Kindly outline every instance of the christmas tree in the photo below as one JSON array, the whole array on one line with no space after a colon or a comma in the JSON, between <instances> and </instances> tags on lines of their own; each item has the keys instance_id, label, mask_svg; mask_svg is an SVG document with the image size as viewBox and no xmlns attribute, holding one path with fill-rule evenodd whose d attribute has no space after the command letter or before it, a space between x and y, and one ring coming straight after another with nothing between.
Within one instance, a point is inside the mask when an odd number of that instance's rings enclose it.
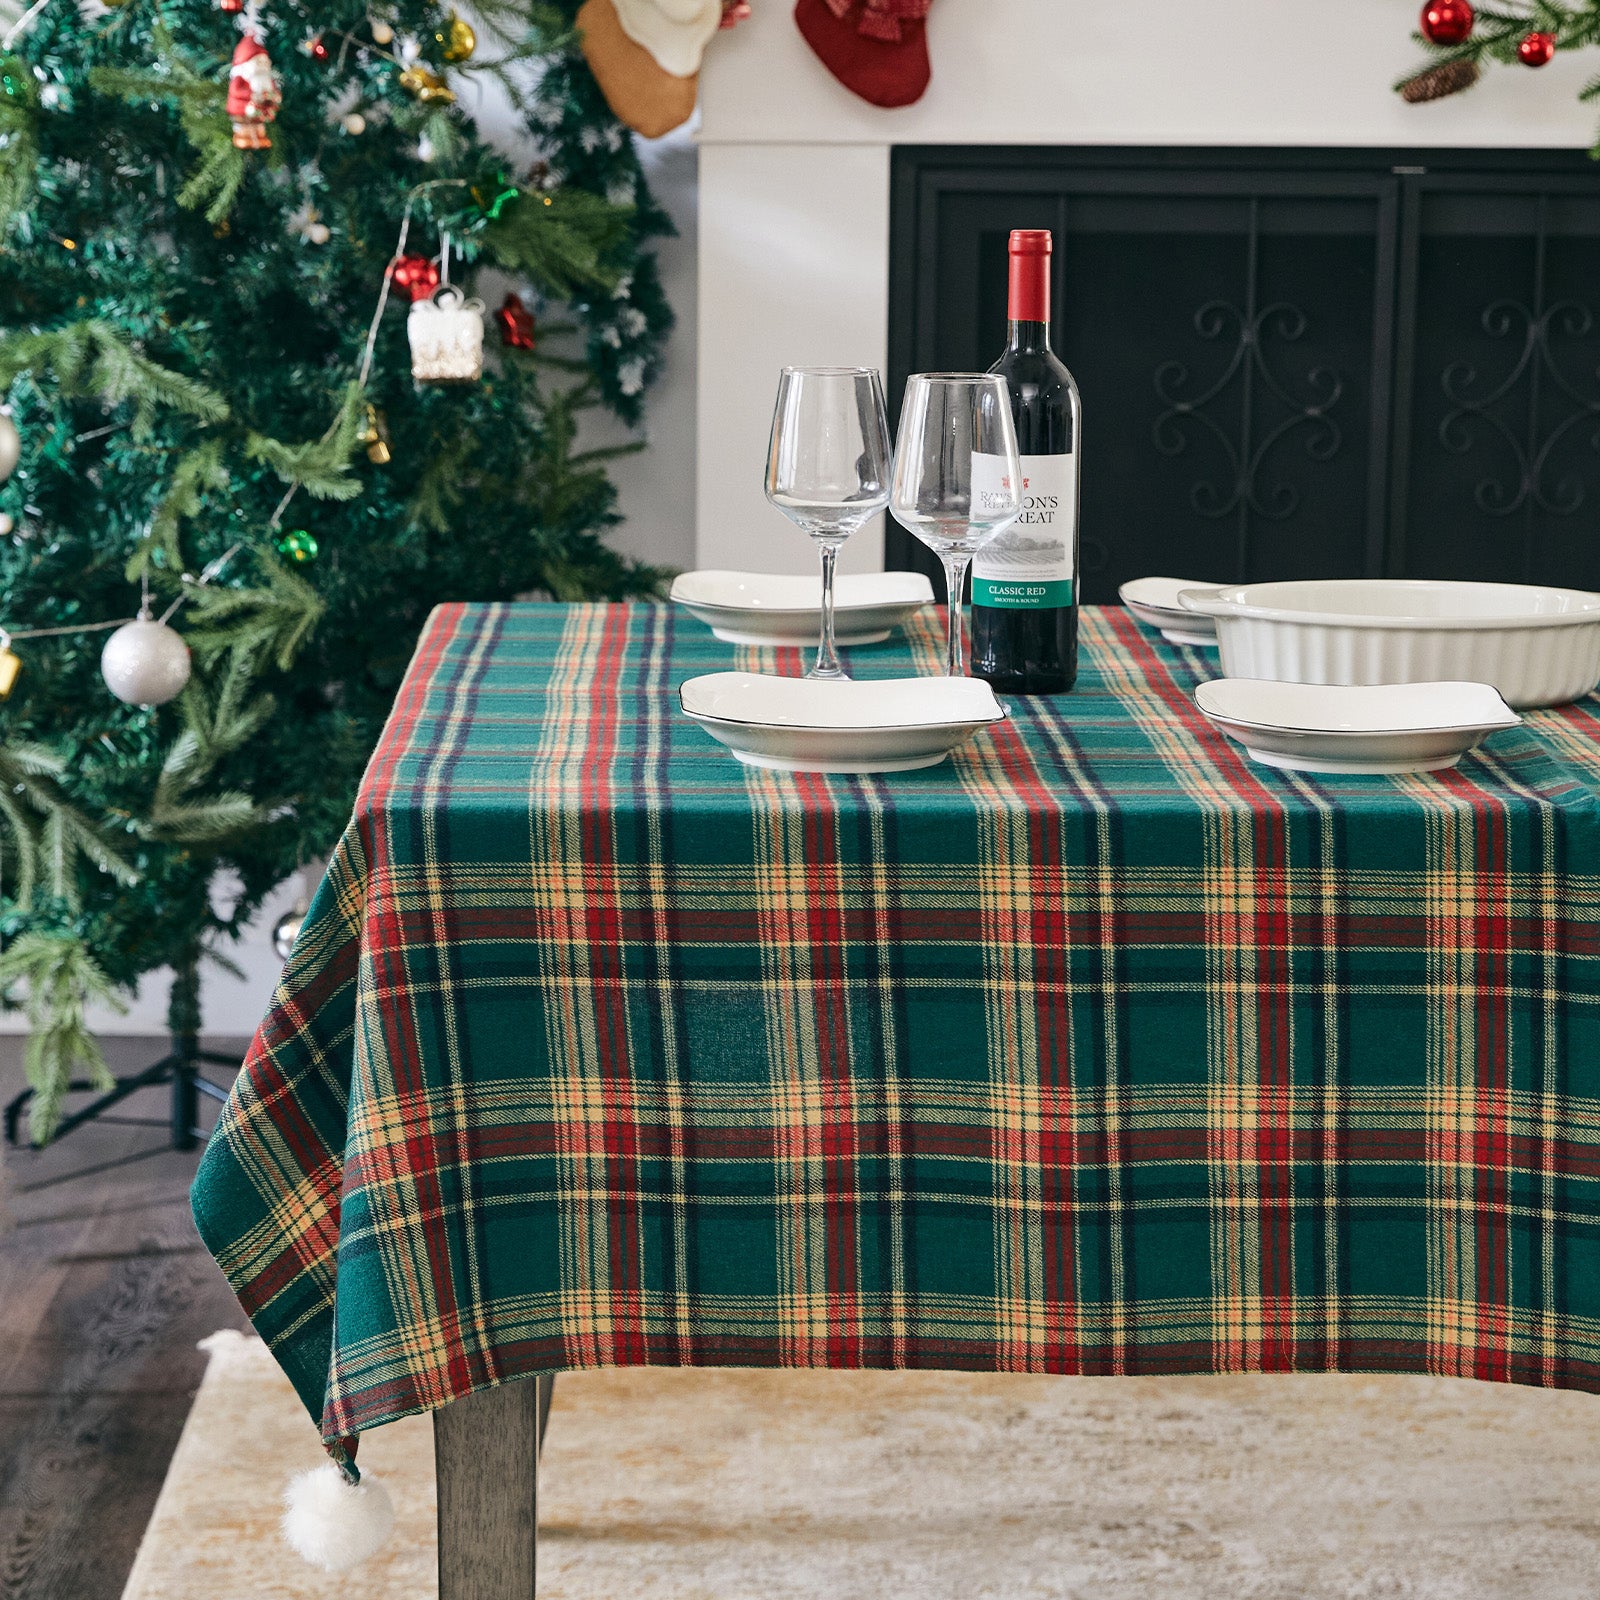
<instances>
[{"instance_id":1,"label":"christmas tree","mask_svg":"<svg viewBox=\"0 0 1600 1600\"><path fill-rule=\"evenodd\" d=\"M633 147L585 73L566 9L475 10L473 26L424 0L275 0L269 9L237 0L40 0L6 32L0 68L0 374L11 420L0 417L0 535L0 693L15 678L0 711L0 981L27 998L33 1136L48 1137L71 1076L106 1078L84 1007L170 965L174 1032L197 1030L200 963L224 951L276 883L332 846L428 609L437 602L540 592L567 600L652 593L660 575L616 557L601 537L616 518L602 451L579 447L580 418L598 404L634 422L670 319L645 244L667 225L646 191ZM502 81L543 158L519 168L483 140L465 106L486 77ZM439 276L472 291L487 268L499 272L482 377L472 377L477 309Z\"/></svg>"}]
</instances>

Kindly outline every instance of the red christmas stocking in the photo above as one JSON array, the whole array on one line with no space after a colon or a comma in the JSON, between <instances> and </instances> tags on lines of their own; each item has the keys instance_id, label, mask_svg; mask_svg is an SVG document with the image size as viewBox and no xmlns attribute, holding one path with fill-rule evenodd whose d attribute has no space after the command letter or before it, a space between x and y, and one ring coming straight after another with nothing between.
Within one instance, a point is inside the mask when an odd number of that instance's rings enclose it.
<instances>
[{"instance_id":1,"label":"red christmas stocking","mask_svg":"<svg viewBox=\"0 0 1600 1600\"><path fill-rule=\"evenodd\" d=\"M925 37L925 19L932 0L796 0L795 21L806 42L839 81L866 101L887 109L908 105L920 98L932 76Z\"/></svg>"}]
</instances>

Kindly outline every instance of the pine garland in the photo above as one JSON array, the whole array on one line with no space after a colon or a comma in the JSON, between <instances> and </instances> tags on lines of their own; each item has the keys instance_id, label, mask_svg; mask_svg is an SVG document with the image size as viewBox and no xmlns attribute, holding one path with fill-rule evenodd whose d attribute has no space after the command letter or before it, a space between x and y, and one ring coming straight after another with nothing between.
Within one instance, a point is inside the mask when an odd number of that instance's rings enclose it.
<instances>
[{"instance_id":1,"label":"pine garland","mask_svg":"<svg viewBox=\"0 0 1600 1600\"><path fill-rule=\"evenodd\" d=\"M524 174L482 141L461 105L422 101L403 84L397 51L379 45L364 0L274 0L264 28L284 92L269 151L235 149L223 89L236 32L211 0L50 0L0 61L0 381L23 440L23 461L0 495L17 531L0 542L0 624L16 638L24 673L0 715L0 985L27 997L33 1137L48 1138L72 1076L106 1077L85 1013L162 965L186 973L247 924L271 888L337 838L421 620L436 600L500 598L533 588L570 599L655 593L662 575L609 551L601 536L617 519L604 451L578 448L582 415L599 404L636 424L671 321L648 244L671 228L648 191L634 146L592 85L570 24L575 7L474 6L490 48L453 67L433 47L449 16L434 0L389 0L376 12L442 78L476 71L504 82L544 151L544 167ZM411 383L402 296L376 325L367 381L363 344L404 213L424 254L450 236L457 275L491 264L523 286L539 315L538 349L493 352L482 383L445 389ZM99 678L103 626L131 613L142 585L185 631L195 670L181 697L159 710L121 706ZM363 449L370 407L386 415L393 462L378 466ZM293 566L278 541L302 522L323 551L311 565ZM330 233L314 245L302 222L314 211ZM351 135L342 120L357 107L366 129ZM213 898L219 873L232 881L227 904ZM320 33L327 59L297 47Z\"/></svg>"},{"instance_id":2,"label":"pine garland","mask_svg":"<svg viewBox=\"0 0 1600 1600\"><path fill-rule=\"evenodd\" d=\"M1473 87L1490 65L1517 65L1525 62L1521 51L1532 35L1548 35L1553 53L1586 49L1600 44L1600 0L1586 0L1580 5L1563 5L1550 0L1495 0L1473 6L1471 28L1466 38L1454 43L1435 43L1419 30L1412 37L1431 57L1429 65L1404 74L1395 84L1396 91L1412 104L1435 100ZM1581 88L1578 98L1585 103L1600 99L1600 77L1598 73ZM1600 137L1598 133L1590 155L1600 159ZM1541 53L1528 64L1539 66L1547 58Z\"/></svg>"}]
</instances>

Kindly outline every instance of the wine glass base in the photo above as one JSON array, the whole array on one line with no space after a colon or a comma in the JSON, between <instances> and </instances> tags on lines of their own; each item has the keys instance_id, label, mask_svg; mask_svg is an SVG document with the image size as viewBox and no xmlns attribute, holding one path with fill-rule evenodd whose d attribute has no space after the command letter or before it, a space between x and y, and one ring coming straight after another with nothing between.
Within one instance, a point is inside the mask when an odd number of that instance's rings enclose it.
<instances>
[{"instance_id":1,"label":"wine glass base","mask_svg":"<svg viewBox=\"0 0 1600 1600\"><path fill-rule=\"evenodd\" d=\"M814 666L803 675L805 678L823 681L849 681L849 675L842 667L830 670L822 670Z\"/></svg>"}]
</instances>

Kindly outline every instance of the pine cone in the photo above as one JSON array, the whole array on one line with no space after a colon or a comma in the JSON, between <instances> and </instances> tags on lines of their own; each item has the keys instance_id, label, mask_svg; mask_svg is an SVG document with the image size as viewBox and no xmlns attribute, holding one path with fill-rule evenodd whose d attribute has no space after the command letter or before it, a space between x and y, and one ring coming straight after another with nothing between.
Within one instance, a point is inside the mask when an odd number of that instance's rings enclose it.
<instances>
[{"instance_id":1,"label":"pine cone","mask_svg":"<svg viewBox=\"0 0 1600 1600\"><path fill-rule=\"evenodd\" d=\"M1428 67L1401 82L1397 90L1405 101L1414 104L1437 100L1472 87L1480 78L1481 72L1477 62L1471 59L1456 59Z\"/></svg>"}]
</instances>

